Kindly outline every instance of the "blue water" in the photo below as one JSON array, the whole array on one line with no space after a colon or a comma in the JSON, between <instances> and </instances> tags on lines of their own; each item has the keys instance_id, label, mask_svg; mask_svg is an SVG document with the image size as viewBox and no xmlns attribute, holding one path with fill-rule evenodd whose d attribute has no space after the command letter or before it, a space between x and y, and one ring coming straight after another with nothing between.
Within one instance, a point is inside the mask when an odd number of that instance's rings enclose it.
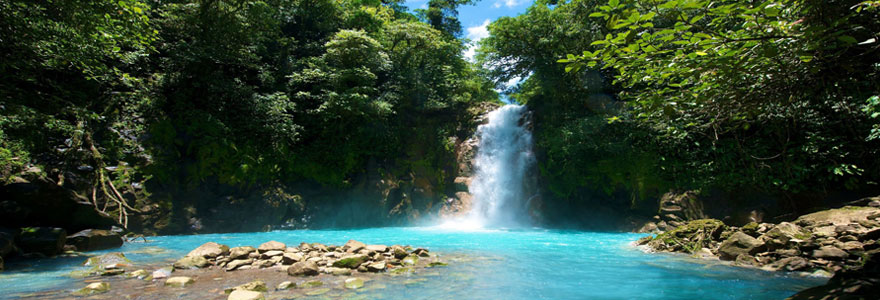
<instances>
[{"instance_id":1,"label":"blue water","mask_svg":"<svg viewBox=\"0 0 880 300\"><path fill-rule=\"evenodd\" d=\"M447 268L421 269L408 284L390 285L404 280L396 278L383 284L385 288L369 289L369 284L381 284L369 281L362 295L369 299L783 299L802 289L823 284L825 279L730 267L717 263L702 262L678 255L647 254L629 245L643 235L637 234L547 230L533 230L511 231L503 230L463 232L424 228L374 228L354 230L306 230L248 233L153 237L146 243L128 243L119 249L137 264L152 264L175 260L205 242L214 241L231 246L256 245L272 239L296 246L302 241L341 245L351 238L370 244L396 244L426 247L450 263ZM6 272L0 274L0 298L14 298L22 293L51 289L73 289L82 285L82 280L65 277L83 261L84 257L43 259L25 265L13 263Z\"/></svg>"}]
</instances>

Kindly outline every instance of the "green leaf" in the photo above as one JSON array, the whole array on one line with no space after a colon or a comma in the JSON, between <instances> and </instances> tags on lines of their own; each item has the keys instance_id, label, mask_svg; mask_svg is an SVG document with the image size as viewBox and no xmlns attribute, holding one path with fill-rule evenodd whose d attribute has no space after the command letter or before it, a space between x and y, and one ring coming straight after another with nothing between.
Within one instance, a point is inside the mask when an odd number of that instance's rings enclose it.
<instances>
[{"instance_id":1,"label":"green leaf","mask_svg":"<svg viewBox=\"0 0 880 300\"><path fill-rule=\"evenodd\" d=\"M612 8L620 6L619 5L619 0L609 0L608 4L612 7Z\"/></svg>"},{"instance_id":2,"label":"green leaf","mask_svg":"<svg viewBox=\"0 0 880 300\"><path fill-rule=\"evenodd\" d=\"M842 35L841 37L840 35L837 39L848 44L856 44L857 42L857 41L854 37L847 35Z\"/></svg>"}]
</instances>

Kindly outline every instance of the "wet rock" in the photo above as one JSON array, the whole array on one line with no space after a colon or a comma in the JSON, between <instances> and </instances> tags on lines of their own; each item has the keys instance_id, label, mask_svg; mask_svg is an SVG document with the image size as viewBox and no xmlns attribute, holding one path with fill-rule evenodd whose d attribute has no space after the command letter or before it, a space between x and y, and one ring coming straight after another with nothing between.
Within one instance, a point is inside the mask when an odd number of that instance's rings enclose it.
<instances>
[{"instance_id":1,"label":"wet rock","mask_svg":"<svg viewBox=\"0 0 880 300\"><path fill-rule=\"evenodd\" d=\"M269 251L279 251L283 252L286 248L286 245L283 243L275 241L270 241L260 245L257 249L260 253L268 252Z\"/></svg>"},{"instance_id":2,"label":"wet rock","mask_svg":"<svg viewBox=\"0 0 880 300\"><path fill-rule=\"evenodd\" d=\"M225 292L228 294L238 290L250 291L261 292L267 292L268 290L266 284L260 280L256 280L251 282L239 285L235 287L226 289Z\"/></svg>"},{"instance_id":3,"label":"wet rock","mask_svg":"<svg viewBox=\"0 0 880 300\"><path fill-rule=\"evenodd\" d=\"M230 258L235 259L246 258L251 253L256 252L256 248L249 246L242 246L240 247L235 247L230 249L229 256Z\"/></svg>"},{"instance_id":4,"label":"wet rock","mask_svg":"<svg viewBox=\"0 0 880 300\"><path fill-rule=\"evenodd\" d=\"M286 290L291 289L296 287L296 284L290 281L285 281L280 283L276 286L276 290Z\"/></svg>"},{"instance_id":5,"label":"wet rock","mask_svg":"<svg viewBox=\"0 0 880 300\"><path fill-rule=\"evenodd\" d=\"M228 246L211 242L209 242L204 244L189 252L186 256L191 257L214 258L218 256L227 254L231 250Z\"/></svg>"},{"instance_id":6,"label":"wet rock","mask_svg":"<svg viewBox=\"0 0 880 300\"><path fill-rule=\"evenodd\" d=\"M150 276L150 273L142 269L140 269L129 273L127 276L129 277L141 279L145 279Z\"/></svg>"},{"instance_id":7,"label":"wet rock","mask_svg":"<svg viewBox=\"0 0 880 300\"><path fill-rule=\"evenodd\" d=\"M742 253L744 254L739 254L735 259L735 264L742 266L758 266L758 262L756 258L748 254Z\"/></svg>"},{"instance_id":8,"label":"wet rock","mask_svg":"<svg viewBox=\"0 0 880 300\"><path fill-rule=\"evenodd\" d=\"M429 251L426 249L421 248L417 248L417 249L413 251L413 255L414 254L421 257L428 257L429 255Z\"/></svg>"},{"instance_id":9,"label":"wet rock","mask_svg":"<svg viewBox=\"0 0 880 300\"><path fill-rule=\"evenodd\" d=\"M110 284L103 282L94 282L81 289L74 292L73 294L77 296L85 296L97 294L104 293L110 290Z\"/></svg>"},{"instance_id":10,"label":"wet rock","mask_svg":"<svg viewBox=\"0 0 880 300\"><path fill-rule=\"evenodd\" d=\"M321 286L323 285L323 282L319 280L311 280L303 283L301 286L305 288L309 288Z\"/></svg>"},{"instance_id":11,"label":"wet rock","mask_svg":"<svg viewBox=\"0 0 880 300\"><path fill-rule=\"evenodd\" d=\"M823 246L818 249L812 252L812 257L825 259L836 260L840 260L845 259L849 254L842 250L832 246Z\"/></svg>"},{"instance_id":12,"label":"wet rock","mask_svg":"<svg viewBox=\"0 0 880 300\"><path fill-rule=\"evenodd\" d=\"M720 258L724 260L734 260L741 254L753 255L760 251L764 243L742 232L736 232L719 246L718 251Z\"/></svg>"},{"instance_id":13,"label":"wet rock","mask_svg":"<svg viewBox=\"0 0 880 300\"><path fill-rule=\"evenodd\" d=\"M65 230L61 228L37 227L30 227L26 228L22 228L18 240L17 246L25 253L39 253L48 256L53 256L57 254L62 253L64 244L65 244L67 235Z\"/></svg>"},{"instance_id":14,"label":"wet rock","mask_svg":"<svg viewBox=\"0 0 880 300\"><path fill-rule=\"evenodd\" d=\"M154 271L151 276L152 276L154 280L169 278L173 271L173 267L164 267Z\"/></svg>"},{"instance_id":15,"label":"wet rock","mask_svg":"<svg viewBox=\"0 0 880 300\"><path fill-rule=\"evenodd\" d=\"M85 266L95 267L99 267L114 264L130 264L131 262L123 253L119 252L113 252L101 255L88 258L83 264Z\"/></svg>"},{"instance_id":16,"label":"wet rock","mask_svg":"<svg viewBox=\"0 0 880 300\"><path fill-rule=\"evenodd\" d=\"M349 275L352 273L351 269L347 268L328 267L330 268L325 268L325 273L326 273L339 276L344 275Z\"/></svg>"},{"instance_id":17,"label":"wet rock","mask_svg":"<svg viewBox=\"0 0 880 300\"><path fill-rule=\"evenodd\" d=\"M108 249L121 247L123 244L123 239L118 233L107 230L91 229L87 229L66 237L66 244L76 247L77 251L91 251Z\"/></svg>"},{"instance_id":18,"label":"wet rock","mask_svg":"<svg viewBox=\"0 0 880 300\"><path fill-rule=\"evenodd\" d=\"M351 253L355 253L366 247L366 244L363 243L355 240L350 240L344 244L342 248L344 252Z\"/></svg>"},{"instance_id":19,"label":"wet rock","mask_svg":"<svg viewBox=\"0 0 880 300\"><path fill-rule=\"evenodd\" d=\"M385 262L380 261L380 262L371 263L366 265L366 267L367 271L372 272L384 272L387 266Z\"/></svg>"},{"instance_id":20,"label":"wet rock","mask_svg":"<svg viewBox=\"0 0 880 300\"><path fill-rule=\"evenodd\" d=\"M254 261L255 260L248 258L250 259L242 259L234 260L226 264L226 270L229 271L235 270L247 265L251 265Z\"/></svg>"},{"instance_id":21,"label":"wet rock","mask_svg":"<svg viewBox=\"0 0 880 300\"><path fill-rule=\"evenodd\" d=\"M354 269L360 266L364 262L368 261L368 256L361 254L357 254L359 255L354 255L346 256L338 260L333 263L333 267L347 268Z\"/></svg>"},{"instance_id":22,"label":"wet rock","mask_svg":"<svg viewBox=\"0 0 880 300\"><path fill-rule=\"evenodd\" d=\"M405 266L413 266L417 264L419 260L419 257L414 255L410 255L401 260L401 264Z\"/></svg>"},{"instance_id":23,"label":"wet rock","mask_svg":"<svg viewBox=\"0 0 880 300\"><path fill-rule=\"evenodd\" d=\"M363 287L364 285L364 280L360 278L347 278L344 283L344 287L348 289L358 289Z\"/></svg>"},{"instance_id":24,"label":"wet rock","mask_svg":"<svg viewBox=\"0 0 880 300\"><path fill-rule=\"evenodd\" d=\"M289 275L294 276L311 276L318 275L319 271L318 265L316 263L308 261L303 262L299 262L295 263L289 267L288 267L287 271Z\"/></svg>"},{"instance_id":25,"label":"wet rock","mask_svg":"<svg viewBox=\"0 0 880 300\"><path fill-rule=\"evenodd\" d=\"M186 287L194 283L194 281L191 277L181 276L177 276L175 277L171 277L166 280L164 284L165 286L176 287Z\"/></svg>"},{"instance_id":26,"label":"wet rock","mask_svg":"<svg viewBox=\"0 0 880 300\"><path fill-rule=\"evenodd\" d=\"M242 290L234 290L228 296L227 300L261 300L265 299L263 293L254 291Z\"/></svg>"},{"instance_id":27,"label":"wet rock","mask_svg":"<svg viewBox=\"0 0 880 300\"><path fill-rule=\"evenodd\" d=\"M211 264L207 259L201 256L186 256L173 263L173 267L177 269L195 269L207 267Z\"/></svg>"},{"instance_id":28,"label":"wet rock","mask_svg":"<svg viewBox=\"0 0 880 300\"><path fill-rule=\"evenodd\" d=\"M318 289L305 293L305 295L310 296L315 296L322 295L330 291L330 289L328 288L321 288L323 289Z\"/></svg>"},{"instance_id":29,"label":"wet rock","mask_svg":"<svg viewBox=\"0 0 880 300\"><path fill-rule=\"evenodd\" d=\"M669 251L673 252L680 251L687 252L705 247L711 247L711 243L719 238L726 228L723 222L713 219L703 219L689 222L682 226L673 229L659 235L647 244L651 248L658 251ZM734 255L731 259L735 258Z\"/></svg>"},{"instance_id":30,"label":"wet rock","mask_svg":"<svg viewBox=\"0 0 880 300\"><path fill-rule=\"evenodd\" d=\"M408 252L402 247L398 245L395 245L390 248L394 257L398 259L402 259L408 256Z\"/></svg>"},{"instance_id":31,"label":"wet rock","mask_svg":"<svg viewBox=\"0 0 880 300\"><path fill-rule=\"evenodd\" d=\"M126 271L123 269L108 269L103 271L99 274L102 276L114 276L123 274Z\"/></svg>"}]
</instances>

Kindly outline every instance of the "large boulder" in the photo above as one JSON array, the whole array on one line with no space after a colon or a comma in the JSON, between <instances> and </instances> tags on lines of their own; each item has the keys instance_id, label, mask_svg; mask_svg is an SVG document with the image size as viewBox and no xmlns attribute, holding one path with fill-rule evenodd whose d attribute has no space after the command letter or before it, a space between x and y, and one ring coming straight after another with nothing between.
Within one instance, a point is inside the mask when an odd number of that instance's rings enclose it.
<instances>
[{"instance_id":1,"label":"large boulder","mask_svg":"<svg viewBox=\"0 0 880 300\"><path fill-rule=\"evenodd\" d=\"M287 271L289 275L294 276L311 276L318 275L319 271L319 267L315 262L311 261L304 261L295 263L289 267L288 267Z\"/></svg>"},{"instance_id":2,"label":"large boulder","mask_svg":"<svg viewBox=\"0 0 880 300\"><path fill-rule=\"evenodd\" d=\"M719 246L718 251L720 258L724 260L735 260L740 255L744 254L749 255L753 255L761 251L764 244L763 242L740 231L733 234Z\"/></svg>"},{"instance_id":3,"label":"large boulder","mask_svg":"<svg viewBox=\"0 0 880 300\"><path fill-rule=\"evenodd\" d=\"M68 236L67 239L66 244L75 246L77 251L91 251L108 249L121 247L123 244L123 238L117 233L109 230L93 229L87 229Z\"/></svg>"},{"instance_id":4,"label":"large boulder","mask_svg":"<svg viewBox=\"0 0 880 300\"><path fill-rule=\"evenodd\" d=\"M828 259L835 260L841 260L847 258L849 254L842 250L833 246L822 246L812 252L812 256L816 258Z\"/></svg>"},{"instance_id":5,"label":"large boulder","mask_svg":"<svg viewBox=\"0 0 880 300\"><path fill-rule=\"evenodd\" d=\"M683 225L659 235L646 244L656 251L668 251L673 252L697 250L703 248L711 248L710 243L720 238L722 232L727 228L725 224L719 220L713 219L702 219L688 222Z\"/></svg>"},{"instance_id":6,"label":"large boulder","mask_svg":"<svg viewBox=\"0 0 880 300\"><path fill-rule=\"evenodd\" d=\"M782 222L771 229L759 237L762 242L766 243L769 249L772 250L783 248L787 246L790 241L795 240L805 240L810 238L812 234L807 230L802 229L801 227L795 224L787 222Z\"/></svg>"},{"instance_id":7,"label":"large boulder","mask_svg":"<svg viewBox=\"0 0 880 300\"><path fill-rule=\"evenodd\" d=\"M88 258L83 264L84 266L93 267L101 267L114 264L130 264L131 262L123 253L119 252L113 252Z\"/></svg>"},{"instance_id":8,"label":"large boulder","mask_svg":"<svg viewBox=\"0 0 880 300\"><path fill-rule=\"evenodd\" d=\"M806 227L826 225L846 225L859 222L860 221L867 221L868 217L880 213L880 208L870 207L854 207L848 206L842 208L825 210L801 216L796 219L794 223L800 226Z\"/></svg>"},{"instance_id":9,"label":"large boulder","mask_svg":"<svg viewBox=\"0 0 880 300\"><path fill-rule=\"evenodd\" d=\"M828 299L877 299L877 295L880 295L880 250L875 250L864 253L865 260L863 265L844 270L835 274L825 285L804 290L796 294L788 299L797 300Z\"/></svg>"},{"instance_id":10,"label":"large boulder","mask_svg":"<svg viewBox=\"0 0 880 300\"><path fill-rule=\"evenodd\" d=\"M65 230L60 228L38 227L30 227L28 228L22 228L17 245L25 253L41 253L47 256L52 256L61 253L66 240L67 235Z\"/></svg>"},{"instance_id":11,"label":"large boulder","mask_svg":"<svg viewBox=\"0 0 880 300\"><path fill-rule=\"evenodd\" d=\"M238 247L234 247L229 250L229 257L233 259L246 258L247 258L249 254L256 251L257 250L253 247L249 246L242 246Z\"/></svg>"},{"instance_id":12,"label":"large boulder","mask_svg":"<svg viewBox=\"0 0 880 300\"><path fill-rule=\"evenodd\" d=\"M186 256L192 257L215 258L215 257L229 253L230 249L228 246L212 242L209 242L204 244L189 252Z\"/></svg>"},{"instance_id":13,"label":"large boulder","mask_svg":"<svg viewBox=\"0 0 880 300\"><path fill-rule=\"evenodd\" d=\"M349 253L353 253L358 251L366 247L366 244L363 243L355 240L350 240L344 244L342 248L345 251Z\"/></svg>"}]
</instances>

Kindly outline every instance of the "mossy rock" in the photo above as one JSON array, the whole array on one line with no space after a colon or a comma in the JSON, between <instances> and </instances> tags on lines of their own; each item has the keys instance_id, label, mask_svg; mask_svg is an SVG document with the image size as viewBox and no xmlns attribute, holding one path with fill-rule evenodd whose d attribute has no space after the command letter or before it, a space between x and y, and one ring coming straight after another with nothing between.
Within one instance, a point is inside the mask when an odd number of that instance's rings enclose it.
<instances>
[{"instance_id":1,"label":"mossy rock","mask_svg":"<svg viewBox=\"0 0 880 300\"><path fill-rule=\"evenodd\" d=\"M113 252L105 254L88 258L83 264L84 266L95 267L100 267L111 264L130 263L132 262L121 252Z\"/></svg>"},{"instance_id":2,"label":"mossy rock","mask_svg":"<svg viewBox=\"0 0 880 300\"><path fill-rule=\"evenodd\" d=\"M323 285L323 282L319 280L312 280L303 283L299 285L296 286L298 287L305 288L309 288L321 286Z\"/></svg>"},{"instance_id":3,"label":"mossy rock","mask_svg":"<svg viewBox=\"0 0 880 300\"><path fill-rule=\"evenodd\" d=\"M413 268L409 267L402 267L400 268L396 268L390 271L390 274L393 276L398 275L402 275L414 273L415 271Z\"/></svg>"},{"instance_id":4,"label":"mossy rock","mask_svg":"<svg viewBox=\"0 0 880 300\"><path fill-rule=\"evenodd\" d=\"M351 256L347 256L340 259L334 262L332 266L334 267L343 268L355 269L356 268L369 259L366 255L353 255Z\"/></svg>"},{"instance_id":5,"label":"mossy rock","mask_svg":"<svg viewBox=\"0 0 880 300\"><path fill-rule=\"evenodd\" d=\"M346 279L344 283L344 287L348 289L358 289L363 287L364 285L364 280L360 278L350 278Z\"/></svg>"},{"instance_id":6,"label":"mossy rock","mask_svg":"<svg viewBox=\"0 0 880 300\"><path fill-rule=\"evenodd\" d=\"M711 241L718 241L724 231L727 227L722 221L714 219L702 219L688 222L683 225L659 235L649 242L648 245L655 250L666 251L694 253L695 251L708 246Z\"/></svg>"},{"instance_id":7,"label":"mossy rock","mask_svg":"<svg viewBox=\"0 0 880 300\"><path fill-rule=\"evenodd\" d=\"M326 288L320 288L322 289L317 289L312 291L306 292L305 295L311 296L315 296L322 295L330 291L332 289Z\"/></svg>"},{"instance_id":8,"label":"mossy rock","mask_svg":"<svg viewBox=\"0 0 880 300\"><path fill-rule=\"evenodd\" d=\"M411 255L401 260L401 264L407 266L413 266L419 263L419 257L416 255Z\"/></svg>"},{"instance_id":9,"label":"mossy rock","mask_svg":"<svg viewBox=\"0 0 880 300\"><path fill-rule=\"evenodd\" d=\"M432 262L427 265L427 267L443 267L448 266L448 264L443 262Z\"/></svg>"},{"instance_id":10,"label":"mossy rock","mask_svg":"<svg viewBox=\"0 0 880 300\"><path fill-rule=\"evenodd\" d=\"M110 284L103 282L96 282L90 284L83 288L72 293L77 296L85 296L97 294L104 293L110 290Z\"/></svg>"}]
</instances>

